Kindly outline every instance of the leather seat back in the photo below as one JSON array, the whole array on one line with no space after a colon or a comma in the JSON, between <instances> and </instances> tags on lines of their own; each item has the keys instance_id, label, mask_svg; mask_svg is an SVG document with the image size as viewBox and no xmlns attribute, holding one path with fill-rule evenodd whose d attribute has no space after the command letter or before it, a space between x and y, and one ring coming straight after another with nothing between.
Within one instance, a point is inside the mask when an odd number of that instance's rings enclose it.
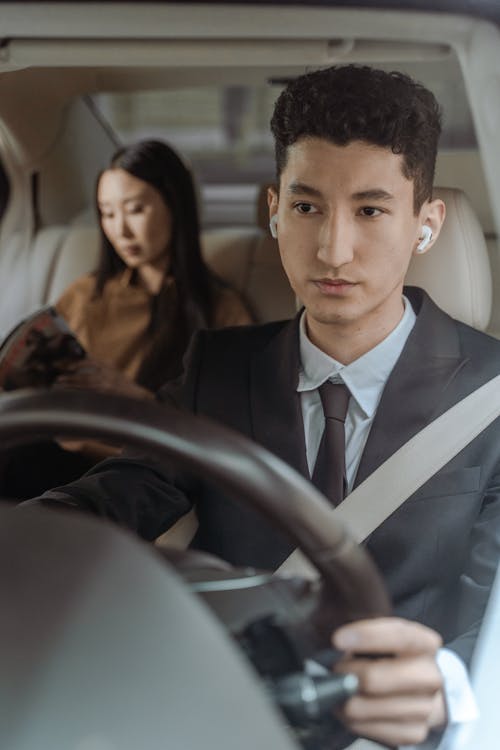
<instances>
[{"instance_id":1,"label":"leather seat back","mask_svg":"<svg viewBox=\"0 0 500 750\"><path fill-rule=\"evenodd\" d=\"M482 331L487 327L491 316L492 300L492 276L486 241L480 224L468 198L463 191L451 188L435 188L434 196L441 198L446 204L446 218L439 237L434 246L426 254L413 256L406 278L406 283L425 289L439 306L454 317Z\"/></svg>"}]
</instances>

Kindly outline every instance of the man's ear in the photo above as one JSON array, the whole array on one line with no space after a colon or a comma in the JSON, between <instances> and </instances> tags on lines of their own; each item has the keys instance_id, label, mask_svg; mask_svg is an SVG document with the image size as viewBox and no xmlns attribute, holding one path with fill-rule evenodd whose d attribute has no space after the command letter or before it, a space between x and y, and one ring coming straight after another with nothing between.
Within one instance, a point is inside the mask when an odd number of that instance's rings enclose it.
<instances>
[{"instance_id":1,"label":"man's ear","mask_svg":"<svg viewBox=\"0 0 500 750\"><path fill-rule=\"evenodd\" d=\"M269 219L277 212L278 208L278 204L279 200L277 188L273 184L267 188L267 200L269 211Z\"/></svg>"},{"instance_id":2,"label":"man's ear","mask_svg":"<svg viewBox=\"0 0 500 750\"><path fill-rule=\"evenodd\" d=\"M421 226L414 251L417 254L422 254L428 251L435 243L439 235L445 219L446 209L444 202L441 199L437 198L424 203L419 213L419 219Z\"/></svg>"},{"instance_id":3,"label":"man's ear","mask_svg":"<svg viewBox=\"0 0 500 750\"><path fill-rule=\"evenodd\" d=\"M277 190L275 186L269 186L267 192L267 197L269 212L269 229L271 236L275 239L277 239L277 215L279 199Z\"/></svg>"}]
</instances>

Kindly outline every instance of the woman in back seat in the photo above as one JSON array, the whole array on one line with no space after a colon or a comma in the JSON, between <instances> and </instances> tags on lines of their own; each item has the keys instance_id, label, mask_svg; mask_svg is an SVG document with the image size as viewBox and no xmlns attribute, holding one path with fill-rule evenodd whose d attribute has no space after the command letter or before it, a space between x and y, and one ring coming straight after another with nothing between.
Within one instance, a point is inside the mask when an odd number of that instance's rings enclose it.
<instances>
[{"instance_id":1,"label":"woman in back seat","mask_svg":"<svg viewBox=\"0 0 500 750\"><path fill-rule=\"evenodd\" d=\"M101 254L97 270L76 280L64 293L56 305L87 352L87 356L67 368L55 383L75 387L88 388L147 398L166 381L181 373L183 356L193 332L202 327L220 327L252 323L251 316L239 295L213 274L202 259L196 195L191 174L177 154L165 142L146 140L116 151L109 166L98 178L96 195L101 229ZM5 456L0 472L0 495L13 498L31 497L49 488L75 479L98 460L114 451L98 443L58 443L47 441L17 449Z\"/></svg>"},{"instance_id":2,"label":"woman in back seat","mask_svg":"<svg viewBox=\"0 0 500 750\"><path fill-rule=\"evenodd\" d=\"M97 185L97 202L101 231L101 258L96 272L78 279L64 293L56 306L76 334L89 356L60 378L61 383L139 395L141 388L152 391L180 373L183 356L192 333L200 327L219 327L252 323L251 317L241 298L209 270L201 255L196 195L191 174L177 154L165 142L146 140L120 150L113 156L109 167L100 175Z\"/></svg>"}]
</instances>

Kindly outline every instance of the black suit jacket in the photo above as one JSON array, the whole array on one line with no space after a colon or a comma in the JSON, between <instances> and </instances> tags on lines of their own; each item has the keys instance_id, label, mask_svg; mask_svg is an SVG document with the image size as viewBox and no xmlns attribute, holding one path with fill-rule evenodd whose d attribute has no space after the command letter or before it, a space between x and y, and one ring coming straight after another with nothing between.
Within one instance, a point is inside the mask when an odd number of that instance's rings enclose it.
<instances>
[{"instance_id":1,"label":"black suit jacket","mask_svg":"<svg viewBox=\"0 0 500 750\"><path fill-rule=\"evenodd\" d=\"M420 621L440 631L446 643L468 660L500 555L500 420L496 421L424 485L368 538L366 545L386 581L397 615ZM294 320L244 328L200 332L195 338L187 358L183 383L166 386L158 396L197 414L204 414L250 437L308 476L302 419L297 386L299 368L298 317ZM116 519L153 540L196 502L200 526L194 544L235 564L275 568L293 551L291 543L258 514L227 497L209 483L176 475L175 468L162 466L152 460L129 457L105 461L84 478L45 497L71 502ZM500 371L500 342L448 317L420 290L406 289L418 316L416 323L387 382L362 456L356 479L356 485L429 422Z\"/></svg>"}]
</instances>

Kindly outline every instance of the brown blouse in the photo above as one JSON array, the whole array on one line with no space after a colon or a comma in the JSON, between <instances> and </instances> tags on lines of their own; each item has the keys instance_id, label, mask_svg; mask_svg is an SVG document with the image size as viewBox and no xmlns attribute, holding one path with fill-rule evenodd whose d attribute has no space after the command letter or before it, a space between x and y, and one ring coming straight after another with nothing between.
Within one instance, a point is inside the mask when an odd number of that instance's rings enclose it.
<instances>
[{"instance_id":1,"label":"brown blouse","mask_svg":"<svg viewBox=\"0 0 500 750\"><path fill-rule=\"evenodd\" d=\"M93 274L84 275L70 285L55 305L58 311L66 320L90 356L118 369L131 379L135 379L141 364L149 349L150 338L147 334L150 318L151 297L145 288L132 282L132 269L126 269L123 273L110 279L106 284L101 296L94 298L95 278ZM251 324L252 319L240 296L233 289L225 288L218 293L215 315L215 328ZM176 293L175 280L168 276L165 283Z\"/></svg>"}]
</instances>

